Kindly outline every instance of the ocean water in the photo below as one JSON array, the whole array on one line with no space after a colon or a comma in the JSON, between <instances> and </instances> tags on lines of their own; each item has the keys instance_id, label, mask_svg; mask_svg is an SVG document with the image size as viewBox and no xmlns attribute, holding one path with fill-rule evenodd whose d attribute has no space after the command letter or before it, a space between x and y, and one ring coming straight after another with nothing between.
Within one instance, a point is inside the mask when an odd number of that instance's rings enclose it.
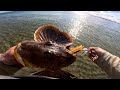
<instances>
[{"instance_id":1,"label":"ocean water","mask_svg":"<svg viewBox=\"0 0 120 90\"><path fill-rule=\"evenodd\" d=\"M3 11L1 12L0 13L0 53L4 53L6 50L12 46L13 46L24 40L33 40L33 35L35 31L39 26L48 24L52 24L59 28L62 31L64 31L68 33L74 40L74 46L81 45L81 44L85 46L84 47L88 48L93 46L100 47L104 49L117 56L120 56L120 21L119 23L120 17L120 12L118 11L90 11L63 11L17 11L9 12ZM107 77L105 73L98 67L92 62L85 57L82 60L80 55L77 55L77 59L76 62L71 65L68 69L68 71L72 73L76 76L82 78L105 78Z\"/></svg>"},{"instance_id":2,"label":"ocean water","mask_svg":"<svg viewBox=\"0 0 120 90\"><path fill-rule=\"evenodd\" d=\"M111 13L113 13L113 19L112 20L108 18L112 17L112 14L108 14L110 13L110 12L106 12L104 10L104 14L102 14L99 12L91 11L93 12L88 11L84 12L68 11L18 11L16 12L9 12L0 14L0 46L2 47L0 52L4 52L7 48L12 46L21 41L27 39L33 39L33 34L36 29L41 25L48 24L52 24L56 26L62 30L60 31L64 31L68 33L73 37L74 41L74 45L82 44L83 45L88 48L89 47L93 46L100 47L116 55L120 56L120 28L119 19L117 20L119 21L115 21L115 19L116 18L120 18L119 13L120 15L120 12L112 12ZM105 12L106 14L106 16L105 17ZM115 16L116 13L116 17Z\"/></svg>"}]
</instances>

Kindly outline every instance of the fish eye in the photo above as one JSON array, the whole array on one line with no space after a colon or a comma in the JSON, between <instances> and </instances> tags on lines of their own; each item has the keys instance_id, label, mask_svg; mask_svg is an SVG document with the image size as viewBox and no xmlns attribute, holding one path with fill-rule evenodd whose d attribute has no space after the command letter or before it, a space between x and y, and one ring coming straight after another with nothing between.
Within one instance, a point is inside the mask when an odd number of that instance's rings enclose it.
<instances>
[{"instance_id":1,"label":"fish eye","mask_svg":"<svg viewBox=\"0 0 120 90\"><path fill-rule=\"evenodd\" d=\"M45 44L48 46L52 46L52 44L50 43Z\"/></svg>"},{"instance_id":2,"label":"fish eye","mask_svg":"<svg viewBox=\"0 0 120 90\"><path fill-rule=\"evenodd\" d=\"M52 58L51 57L51 54L48 52L44 52L44 57L48 59Z\"/></svg>"},{"instance_id":3,"label":"fish eye","mask_svg":"<svg viewBox=\"0 0 120 90\"><path fill-rule=\"evenodd\" d=\"M52 46L52 43L48 41L48 42L45 43L45 45L50 46Z\"/></svg>"}]
</instances>

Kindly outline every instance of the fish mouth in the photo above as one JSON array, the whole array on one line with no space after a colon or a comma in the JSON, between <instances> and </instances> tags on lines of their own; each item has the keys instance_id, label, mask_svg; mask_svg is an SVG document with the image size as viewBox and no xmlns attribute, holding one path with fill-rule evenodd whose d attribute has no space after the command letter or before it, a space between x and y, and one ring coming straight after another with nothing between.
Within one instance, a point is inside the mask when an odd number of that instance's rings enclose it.
<instances>
[{"instance_id":1,"label":"fish mouth","mask_svg":"<svg viewBox=\"0 0 120 90\"><path fill-rule=\"evenodd\" d=\"M83 45L79 45L81 46L78 46L69 50L68 53L73 55L74 54L78 52L83 50L84 46Z\"/></svg>"}]
</instances>

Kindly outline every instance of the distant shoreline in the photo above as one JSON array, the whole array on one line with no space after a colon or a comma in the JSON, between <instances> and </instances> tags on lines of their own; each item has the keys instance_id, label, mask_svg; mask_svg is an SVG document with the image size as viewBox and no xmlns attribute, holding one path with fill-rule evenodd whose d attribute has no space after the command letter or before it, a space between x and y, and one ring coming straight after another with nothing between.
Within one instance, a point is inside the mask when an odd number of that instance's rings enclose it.
<instances>
[{"instance_id":1,"label":"distant shoreline","mask_svg":"<svg viewBox=\"0 0 120 90\"><path fill-rule=\"evenodd\" d=\"M12 11L0 11L0 14L4 14L14 12Z\"/></svg>"},{"instance_id":2,"label":"distant shoreline","mask_svg":"<svg viewBox=\"0 0 120 90\"><path fill-rule=\"evenodd\" d=\"M93 12L93 11L91 11L89 12L88 10L87 12L86 11L84 12L83 10L81 13L80 12L77 12L75 11L76 14L80 15L83 12L84 14L90 15L95 17L97 17L102 19L104 19L109 21L115 22L115 23L120 24L120 21L116 21L116 20L114 20L114 18L111 18L111 16L108 16L107 18L105 17L102 14L100 16L99 13L96 13L96 14L93 13L93 14L91 13L90 12ZM114 13L111 14L116 15ZM94 11L95 12L95 11ZM105 11L104 12L105 12ZM107 11L106 11L107 12ZM120 12L119 13L120 13ZM98 14L98 15L97 14ZM113 16L112 17L113 17ZM109 17L109 18L108 18ZM120 17L119 18L120 18ZM111 18L111 19L110 18Z\"/></svg>"},{"instance_id":3,"label":"distant shoreline","mask_svg":"<svg viewBox=\"0 0 120 90\"><path fill-rule=\"evenodd\" d=\"M11 12L13 11L0 11L0 13L4 13Z\"/></svg>"},{"instance_id":4,"label":"distant shoreline","mask_svg":"<svg viewBox=\"0 0 120 90\"><path fill-rule=\"evenodd\" d=\"M120 24L120 22L119 22L109 19L102 17L90 14L87 14L95 17L96 17L107 20L115 23Z\"/></svg>"}]
</instances>

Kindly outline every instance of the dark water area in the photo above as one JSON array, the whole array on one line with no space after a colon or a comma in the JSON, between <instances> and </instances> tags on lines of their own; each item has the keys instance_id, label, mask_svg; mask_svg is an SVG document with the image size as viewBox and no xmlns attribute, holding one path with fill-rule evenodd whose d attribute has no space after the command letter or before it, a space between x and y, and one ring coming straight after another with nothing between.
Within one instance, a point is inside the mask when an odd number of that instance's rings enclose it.
<instances>
[{"instance_id":1,"label":"dark water area","mask_svg":"<svg viewBox=\"0 0 120 90\"><path fill-rule=\"evenodd\" d=\"M76 13L70 12L65 12L39 11L40 12L32 11L20 11L18 12L11 12L5 13L0 15L0 46L3 47L0 52L2 52L9 47L13 45L14 45L20 41L27 39L33 39L33 34L36 29L41 25L50 24L52 24L56 26L62 30L60 31L65 31L71 35L75 40L74 44L82 44L86 47L94 46L98 46L103 48L116 55L119 55L120 57L120 24L116 23L115 23L111 21L85 14L79 15L74 14Z\"/></svg>"}]
</instances>

